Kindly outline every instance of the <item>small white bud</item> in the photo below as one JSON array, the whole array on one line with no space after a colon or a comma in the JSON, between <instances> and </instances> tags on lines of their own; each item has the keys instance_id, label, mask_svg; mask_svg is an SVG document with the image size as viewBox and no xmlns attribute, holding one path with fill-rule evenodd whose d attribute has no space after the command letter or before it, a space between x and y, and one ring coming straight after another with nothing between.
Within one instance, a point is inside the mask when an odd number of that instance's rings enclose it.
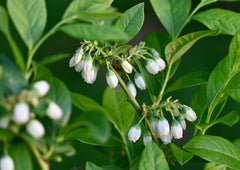
<instances>
[{"instance_id":1,"label":"small white bud","mask_svg":"<svg viewBox=\"0 0 240 170\"><path fill-rule=\"evenodd\" d=\"M143 138L143 142L145 146L149 143L148 142L152 141L152 137L149 131L147 129L144 133Z\"/></svg>"},{"instance_id":2,"label":"small white bud","mask_svg":"<svg viewBox=\"0 0 240 170\"><path fill-rule=\"evenodd\" d=\"M56 103L52 101L49 105L46 111L47 116L53 120L57 120L61 119L61 118L63 114L62 110Z\"/></svg>"},{"instance_id":3,"label":"small white bud","mask_svg":"<svg viewBox=\"0 0 240 170\"><path fill-rule=\"evenodd\" d=\"M141 128L140 124L137 124L132 127L131 128L128 133L128 136L129 140L135 143L140 137L141 135Z\"/></svg>"},{"instance_id":4,"label":"small white bud","mask_svg":"<svg viewBox=\"0 0 240 170\"><path fill-rule=\"evenodd\" d=\"M154 75L158 73L159 70L158 65L154 60L150 59L146 59L146 63L145 66L147 70L149 73Z\"/></svg>"},{"instance_id":5,"label":"small white bud","mask_svg":"<svg viewBox=\"0 0 240 170\"><path fill-rule=\"evenodd\" d=\"M160 135L160 138L163 143L163 144L167 144L171 143L171 137L172 139L170 132L168 134L164 135Z\"/></svg>"},{"instance_id":6,"label":"small white bud","mask_svg":"<svg viewBox=\"0 0 240 170\"><path fill-rule=\"evenodd\" d=\"M92 68L93 62L91 55L87 53L85 59L84 60L83 69L85 73L89 73L90 72Z\"/></svg>"},{"instance_id":7,"label":"small white bud","mask_svg":"<svg viewBox=\"0 0 240 170\"><path fill-rule=\"evenodd\" d=\"M83 66L85 62L84 63L84 59L82 60L76 65L75 66L75 71L77 72L81 72L83 70Z\"/></svg>"},{"instance_id":8,"label":"small white bud","mask_svg":"<svg viewBox=\"0 0 240 170\"><path fill-rule=\"evenodd\" d=\"M6 155L6 156L1 157L0 162L0 170L14 170L14 162L12 158L10 156Z\"/></svg>"},{"instance_id":9,"label":"small white bud","mask_svg":"<svg viewBox=\"0 0 240 170\"><path fill-rule=\"evenodd\" d=\"M178 139L182 138L183 134L183 131L182 126L177 122L179 121L173 120L171 127L171 132L172 136L176 139Z\"/></svg>"},{"instance_id":10,"label":"small white bud","mask_svg":"<svg viewBox=\"0 0 240 170\"><path fill-rule=\"evenodd\" d=\"M166 65L163 59L159 57L154 57L154 61L157 63L158 67L158 71L161 71L165 69Z\"/></svg>"},{"instance_id":11,"label":"small white bud","mask_svg":"<svg viewBox=\"0 0 240 170\"><path fill-rule=\"evenodd\" d=\"M93 67L89 73L85 73L83 70L82 75L82 76L85 82L89 84L93 84L94 80L93 82L94 78L94 73L95 75L94 70Z\"/></svg>"},{"instance_id":12,"label":"small white bud","mask_svg":"<svg viewBox=\"0 0 240 170\"><path fill-rule=\"evenodd\" d=\"M76 52L74 59L75 64L78 64L82 58L83 53L83 49L80 47Z\"/></svg>"},{"instance_id":13,"label":"small white bud","mask_svg":"<svg viewBox=\"0 0 240 170\"><path fill-rule=\"evenodd\" d=\"M108 85L112 88L114 88L118 85L118 81L117 77L113 71L109 70L108 69L106 76L106 80Z\"/></svg>"},{"instance_id":14,"label":"small white bud","mask_svg":"<svg viewBox=\"0 0 240 170\"><path fill-rule=\"evenodd\" d=\"M29 134L33 137L37 139L43 137L45 133L45 131L44 127L41 122L35 119L33 120L32 120L27 124L26 129Z\"/></svg>"},{"instance_id":15,"label":"small white bud","mask_svg":"<svg viewBox=\"0 0 240 170\"><path fill-rule=\"evenodd\" d=\"M24 124L28 122L30 114L29 107L26 103L19 103L15 105L12 116L13 121L18 124Z\"/></svg>"},{"instance_id":16,"label":"small white bud","mask_svg":"<svg viewBox=\"0 0 240 170\"><path fill-rule=\"evenodd\" d=\"M159 136L166 135L169 133L170 129L169 123L168 123L167 119L163 116L162 115L158 121L158 126L157 127L159 135Z\"/></svg>"},{"instance_id":17,"label":"small white bud","mask_svg":"<svg viewBox=\"0 0 240 170\"><path fill-rule=\"evenodd\" d=\"M128 89L134 98L136 97L137 92L135 87L132 81L129 81L127 85Z\"/></svg>"},{"instance_id":18,"label":"small white bud","mask_svg":"<svg viewBox=\"0 0 240 170\"><path fill-rule=\"evenodd\" d=\"M48 82L44 80L40 80L42 81L35 82L33 86L33 88L37 90L39 96L41 97L45 96L48 92L50 88L50 86Z\"/></svg>"},{"instance_id":19,"label":"small white bud","mask_svg":"<svg viewBox=\"0 0 240 170\"><path fill-rule=\"evenodd\" d=\"M137 87L141 90L145 90L146 89L146 85L144 80L140 73L136 72L134 78L135 83Z\"/></svg>"},{"instance_id":20,"label":"small white bud","mask_svg":"<svg viewBox=\"0 0 240 170\"><path fill-rule=\"evenodd\" d=\"M121 65L123 69L126 73L132 73L132 65L126 60L122 60L121 63Z\"/></svg>"},{"instance_id":21,"label":"small white bud","mask_svg":"<svg viewBox=\"0 0 240 170\"><path fill-rule=\"evenodd\" d=\"M183 116L181 115L180 114L178 120L184 130L186 129L186 122Z\"/></svg>"},{"instance_id":22,"label":"small white bud","mask_svg":"<svg viewBox=\"0 0 240 170\"><path fill-rule=\"evenodd\" d=\"M192 122L196 120L197 118L196 114L189 106L183 105L185 106L180 106L179 111L180 109L180 111L184 116L187 120Z\"/></svg>"},{"instance_id":23,"label":"small white bud","mask_svg":"<svg viewBox=\"0 0 240 170\"><path fill-rule=\"evenodd\" d=\"M150 125L152 132L157 136L155 137L159 137L158 128L158 121L155 116L151 116L150 121Z\"/></svg>"},{"instance_id":24,"label":"small white bud","mask_svg":"<svg viewBox=\"0 0 240 170\"><path fill-rule=\"evenodd\" d=\"M69 62L69 67L74 67L75 65L75 55L72 57L71 58Z\"/></svg>"}]
</instances>

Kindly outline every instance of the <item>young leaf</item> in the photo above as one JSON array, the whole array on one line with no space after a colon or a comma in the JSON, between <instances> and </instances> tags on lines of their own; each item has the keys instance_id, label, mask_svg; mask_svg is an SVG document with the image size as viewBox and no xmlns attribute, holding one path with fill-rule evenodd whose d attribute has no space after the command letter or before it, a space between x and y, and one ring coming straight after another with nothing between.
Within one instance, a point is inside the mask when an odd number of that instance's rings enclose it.
<instances>
[{"instance_id":1,"label":"young leaf","mask_svg":"<svg viewBox=\"0 0 240 170\"><path fill-rule=\"evenodd\" d=\"M206 30L208 31L201 31L190 33L179 38L171 42L166 46L165 51L165 56L168 63L173 63L177 60L189 49L200 39L209 36L216 36L220 33L217 31L212 31Z\"/></svg>"},{"instance_id":2,"label":"young leaf","mask_svg":"<svg viewBox=\"0 0 240 170\"><path fill-rule=\"evenodd\" d=\"M66 125L70 117L71 111L71 97L69 91L64 83L60 80L56 78L52 78L50 85L50 91L48 92L48 96L51 100L55 102L59 105L63 112L63 115L61 119L61 125Z\"/></svg>"},{"instance_id":3,"label":"young leaf","mask_svg":"<svg viewBox=\"0 0 240 170\"><path fill-rule=\"evenodd\" d=\"M158 169L165 170L169 170L168 164L165 158L163 151L158 147L159 146L152 141L150 142L149 142L143 151L142 154L139 166L139 170L147 170L145 169L152 170L160 170Z\"/></svg>"},{"instance_id":4,"label":"young leaf","mask_svg":"<svg viewBox=\"0 0 240 170\"><path fill-rule=\"evenodd\" d=\"M86 170L103 170L103 169L96 165L90 162L87 162L86 164L86 168L85 166Z\"/></svg>"},{"instance_id":5,"label":"young leaf","mask_svg":"<svg viewBox=\"0 0 240 170\"><path fill-rule=\"evenodd\" d=\"M203 170L227 170L227 166L223 164L217 165L219 164L211 163L206 163Z\"/></svg>"},{"instance_id":6,"label":"young leaf","mask_svg":"<svg viewBox=\"0 0 240 170\"><path fill-rule=\"evenodd\" d=\"M133 46L130 45L122 45L120 46L113 50L112 56L113 55L117 55L122 53L128 50Z\"/></svg>"},{"instance_id":7,"label":"young leaf","mask_svg":"<svg viewBox=\"0 0 240 170\"><path fill-rule=\"evenodd\" d=\"M128 39L125 40L120 42L122 44L126 43L132 39L140 30L143 24L144 18L144 4L142 3L139 4L131 8L124 12L122 16L116 21L115 27L119 28L119 29L124 31L128 36Z\"/></svg>"},{"instance_id":8,"label":"young leaf","mask_svg":"<svg viewBox=\"0 0 240 170\"><path fill-rule=\"evenodd\" d=\"M171 85L167 90L166 93L169 92L181 89L190 87L200 85L206 83L208 79L209 73L204 71L197 71L199 72L195 72L189 73L185 75L184 75L178 79L172 84Z\"/></svg>"},{"instance_id":9,"label":"young leaf","mask_svg":"<svg viewBox=\"0 0 240 170\"><path fill-rule=\"evenodd\" d=\"M46 24L47 13L46 9L45 2L44 0L10 0L12 1L7 1L7 7L11 18L14 24L20 35L24 41L29 50L31 50L34 45L41 35L43 31Z\"/></svg>"},{"instance_id":10,"label":"young leaf","mask_svg":"<svg viewBox=\"0 0 240 170\"><path fill-rule=\"evenodd\" d=\"M51 56L46 57L46 58L39 62L39 65L47 65L52 64L59 61L69 57L70 55L66 53L64 54L65 53L61 53L59 54L58 54Z\"/></svg>"},{"instance_id":11,"label":"young leaf","mask_svg":"<svg viewBox=\"0 0 240 170\"><path fill-rule=\"evenodd\" d=\"M21 142L12 142L9 149L9 153L12 158L14 162L15 170L33 170L32 160L32 156L28 148L25 143Z\"/></svg>"},{"instance_id":12,"label":"young leaf","mask_svg":"<svg viewBox=\"0 0 240 170\"><path fill-rule=\"evenodd\" d=\"M155 12L159 19L172 37L175 37L179 30L186 20L191 6L191 1L189 0L183 0L179 1L171 0L150 0L151 3Z\"/></svg>"},{"instance_id":13,"label":"young leaf","mask_svg":"<svg viewBox=\"0 0 240 170\"><path fill-rule=\"evenodd\" d=\"M131 104L128 101L127 103L127 98L125 94L122 90L118 92L117 93L115 89L112 89L108 87L104 92L103 101L103 106L107 111L108 117L115 127L120 133L124 134L128 131L132 121L135 115L135 111Z\"/></svg>"},{"instance_id":14,"label":"young leaf","mask_svg":"<svg viewBox=\"0 0 240 170\"><path fill-rule=\"evenodd\" d=\"M197 136L191 139L183 148L194 154L208 161L219 164L225 164L229 167L233 168L234 169L240 169L240 153L236 147L230 142L224 138L215 136L206 135L204 136Z\"/></svg>"},{"instance_id":15,"label":"young leaf","mask_svg":"<svg viewBox=\"0 0 240 170\"><path fill-rule=\"evenodd\" d=\"M220 123L224 124L228 126L232 126L238 122L239 120L239 113L236 111L232 111L222 117L218 119L214 122L219 123Z\"/></svg>"},{"instance_id":16,"label":"young leaf","mask_svg":"<svg viewBox=\"0 0 240 170\"><path fill-rule=\"evenodd\" d=\"M183 165L189 161L193 156L193 154L186 151L177 145L173 143L171 143L170 146L171 150L179 163L182 165Z\"/></svg>"},{"instance_id":17,"label":"young leaf","mask_svg":"<svg viewBox=\"0 0 240 170\"><path fill-rule=\"evenodd\" d=\"M234 35L239 29L240 21L240 14L229 10L221 9L210 9L197 14L192 18L202 23L212 30L221 30L221 33L224 34Z\"/></svg>"},{"instance_id":18,"label":"young leaf","mask_svg":"<svg viewBox=\"0 0 240 170\"><path fill-rule=\"evenodd\" d=\"M64 26L61 27L60 30L74 38L82 40L82 39L95 40L100 40L104 41L113 40L124 40L128 39L128 37L123 31L111 26L100 26L83 23L79 23L77 24L72 24Z\"/></svg>"}]
</instances>

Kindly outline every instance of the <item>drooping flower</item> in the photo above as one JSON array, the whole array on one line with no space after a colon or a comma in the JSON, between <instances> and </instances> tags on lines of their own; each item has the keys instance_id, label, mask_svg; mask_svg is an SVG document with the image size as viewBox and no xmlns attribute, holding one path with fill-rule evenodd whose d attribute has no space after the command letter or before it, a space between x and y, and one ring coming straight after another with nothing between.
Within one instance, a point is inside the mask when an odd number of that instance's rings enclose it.
<instances>
[{"instance_id":1,"label":"drooping flower","mask_svg":"<svg viewBox=\"0 0 240 170\"><path fill-rule=\"evenodd\" d=\"M4 155L6 156L1 157L0 162L0 170L14 170L14 162L12 158L8 155Z\"/></svg>"},{"instance_id":2,"label":"drooping flower","mask_svg":"<svg viewBox=\"0 0 240 170\"><path fill-rule=\"evenodd\" d=\"M45 132L44 126L43 126L41 122L35 119L32 120L27 124L26 129L29 134L33 137L37 139L38 139L44 136Z\"/></svg>"},{"instance_id":3,"label":"drooping flower","mask_svg":"<svg viewBox=\"0 0 240 170\"><path fill-rule=\"evenodd\" d=\"M171 143L171 141L172 137L170 131L168 134L164 135L160 135L160 137L161 141L165 144L167 144Z\"/></svg>"},{"instance_id":4,"label":"drooping flower","mask_svg":"<svg viewBox=\"0 0 240 170\"><path fill-rule=\"evenodd\" d=\"M40 80L42 81L38 81L33 84L33 90L34 88L37 92L39 96L40 97L41 97L45 96L48 92L50 88L50 86L48 82L44 80Z\"/></svg>"},{"instance_id":5,"label":"drooping flower","mask_svg":"<svg viewBox=\"0 0 240 170\"><path fill-rule=\"evenodd\" d=\"M168 123L167 119L163 116L162 115L158 121L158 126L157 127L159 135L159 136L166 135L169 133L170 129L169 123Z\"/></svg>"},{"instance_id":6,"label":"drooping flower","mask_svg":"<svg viewBox=\"0 0 240 170\"><path fill-rule=\"evenodd\" d=\"M193 109L188 106L184 105L182 106L180 106L179 109L180 111L184 116L187 120L192 122L196 120L197 118L196 113L192 110Z\"/></svg>"},{"instance_id":7,"label":"drooping flower","mask_svg":"<svg viewBox=\"0 0 240 170\"><path fill-rule=\"evenodd\" d=\"M75 55L77 54L74 54L71 58L69 62L69 67L74 67L76 65L75 62Z\"/></svg>"},{"instance_id":8,"label":"drooping flower","mask_svg":"<svg viewBox=\"0 0 240 170\"><path fill-rule=\"evenodd\" d=\"M186 128L186 122L183 116L180 114L178 120L180 124L185 131Z\"/></svg>"},{"instance_id":9,"label":"drooping flower","mask_svg":"<svg viewBox=\"0 0 240 170\"><path fill-rule=\"evenodd\" d=\"M128 89L134 98L136 97L137 92L135 87L132 81L129 81L127 85Z\"/></svg>"},{"instance_id":10,"label":"drooping flower","mask_svg":"<svg viewBox=\"0 0 240 170\"><path fill-rule=\"evenodd\" d=\"M149 49L150 53L154 56L152 57L160 57L160 55L156 49L152 48Z\"/></svg>"},{"instance_id":11,"label":"drooping flower","mask_svg":"<svg viewBox=\"0 0 240 170\"><path fill-rule=\"evenodd\" d=\"M149 143L148 142L152 141L152 137L149 131L147 129L144 133L143 138L143 142L145 146Z\"/></svg>"},{"instance_id":12,"label":"drooping flower","mask_svg":"<svg viewBox=\"0 0 240 170\"><path fill-rule=\"evenodd\" d=\"M177 120L173 120L172 124L171 125L171 132L172 136L176 139L178 139L182 138L183 134L183 130L181 125L180 124Z\"/></svg>"},{"instance_id":13,"label":"drooping flower","mask_svg":"<svg viewBox=\"0 0 240 170\"><path fill-rule=\"evenodd\" d=\"M161 71L165 69L166 65L163 59L159 57L155 57L153 58L156 63L157 63L158 67L158 71Z\"/></svg>"},{"instance_id":14,"label":"drooping flower","mask_svg":"<svg viewBox=\"0 0 240 170\"><path fill-rule=\"evenodd\" d=\"M29 107L26 103L22 102L17 104L14 106L14 108L12 116L13 121L18 124L24 124L28 122L30 116L30 112Z\"/></svg>"},{"instance_id":15,"label":"drooping flower","mask_svg":"<svg viewBox=\"0 0 240 170\"><path fill-rule=\"evenodd\" d=\"M141 128L140 124L137 124L132 127L131 128L128 133L128 136L129 140L135 143L140 137L141 135Z\"/></svg>"},{"instance_id":16,"label":"drooping flower","mask_svg":"<svg viewBox=\"0 0 240 170\"><path fill-rule=\"evenodd\" d=\"M147 70L149 73L154 75L158 73L159 70L158 65L154 60L150 59L146 59L145 62L146 63L145 66Z\"/></svg>"},{"instance_id":17,"label":"drooping flower","mask_svg":"<svg viewBox=\"0 0 240 170\"><path fill-rule=\"evenodd\" d=\"M83 66L83 70L85 73L89 73L91 71L93 63L93 60L90 54L86 53L85 52L85 57L83 61L84 61Z\"/></svg>"},{"instance_id":18,"label":"drooping flower","mask_svg":"<svg viewBox=\"0 0 240 170\"><path fill-rule=\"evenodd\" d=\"M51 102L50 103L46 111L47 116L53 120L57 120L61 119L61 118L63 114L62 110L59 105L58 105L54 102L53 101Z\"/></svg>"},{"instance_id":19,"label":"drooping flower","mask_svg":"<svg viewBox=\"0 0 240 170\"><path fill-rule=\"evenodd\" d=\"M126 73L132 73L132 65L126 60L122 60L121 63L121 65L123 69Z\"/></svg>"},{"instance_id":20,"label":"drooping flower","mask_svg":"<svg viewBox=\"0 0 240 170\"><path fill-rule=\"evenodd\" d=\"M75 57L74 55L74 59L75 65L79 63L82 58L83 54L83 49L80 47L76 52Z\"/></svg>"},{"instance_id":21,"label":"drooping flower","mask_svg":"<svg viewBox=\"0 0 240 170\"><path fill-rule=\"evenodd\" d=\"M146 85L144 80L140 73L136 72L134 78L135 83L137 87L141 90L145 90L146 89Z\"/></svg>"},{"instance_id":22,"label":"drooping flower","mask_svg":"<svg viewBox=\"0 0 240 170\"><path fill-rule=\"evenodd\" d=\"M158 137L159 137L158 130L158 121L155 116L152 115L150 119L150 126L153 133Z\"/></svg>"},{"instance_id":23,"label":"drooping flower","mask_svg":"<svg viewBox=\"0 0 240 170\"><path fill-rule=\"evenodd\" d=\"M118 80L116 75L115 74L112 70L108 70L106 75L106 79L107 83L111 88L115 88L118 84Z\"/></svg>"}]
</instances>

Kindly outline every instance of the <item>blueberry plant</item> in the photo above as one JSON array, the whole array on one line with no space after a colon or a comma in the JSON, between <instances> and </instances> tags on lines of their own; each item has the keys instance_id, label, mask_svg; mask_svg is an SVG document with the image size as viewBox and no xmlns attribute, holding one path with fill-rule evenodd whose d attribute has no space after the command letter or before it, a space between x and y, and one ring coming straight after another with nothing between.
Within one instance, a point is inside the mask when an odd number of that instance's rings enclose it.
<instances>
[{"instance_id":1,"label":"blueberry plant","mask_svg":"<svg viewBox=\"0 0 240 170\"><path fill-rule=\"evenodd\" d=\"M194 6L190 0L149 0L157 16L167 32L156 32L147 34L143 40L134 45L128 43L139 33L144 21L144 3L138 4L121 13L111 6L114 0L72 0L63 13L60 21L47 30L45 28L47 21L47 8L44 0L8 0L0 6L0 32L5 38L1 42L9 45L11 52L10 56L0 53L0 170L11 170L54 169L57 164L69 164L66 157L75 157L79 154L83 155L101 153L106 159L105 163L99 164L93 161L87 160L66 166L73 169L85 168L86 170L117 169L172 169L177 163L183 166L197 160L204 165L204 169L240 169L240 162L239 139L234 142L213 134L206 135L211 127L217 124L231 126L237 124L240 114L235 110L225 113L224 108L229 98L240 103L240 14L229 10L217 8L205 8L219 0L201 0ZM229 46L228 54L222 58L211 72L201 71L187 73L175 81L171 81L179 67L182 57L199 39L221 35L222 34L231 36L231 42L224 45ZM53 62L65 61L65 67L71 67L84 81L89 86L94 86L97 79L105 81L107 86L103 93L101 105L94 99L79 93L74 90L70 91L61 79L54 77L49 68ZM58 54L39 60L37 52L47 39L59 31L81 42L75 52L69 51L70 55ZM196 89L191 98L190 103L184 103L179 99L171 96L172 92L195 86ZM183 32L184 28L193 20L204 24L206 29L187 33ZM78 151L75 140L88 146L93 146L90 150ZM186 131L191 132L186 142L179 140L184 138ZM18 33L19 38L15 39L14 33ZM141 91L145 91L144 95L138 96ZM224 1L239 1L237 0L220 0Z\"/></svg>"}]
</instances>

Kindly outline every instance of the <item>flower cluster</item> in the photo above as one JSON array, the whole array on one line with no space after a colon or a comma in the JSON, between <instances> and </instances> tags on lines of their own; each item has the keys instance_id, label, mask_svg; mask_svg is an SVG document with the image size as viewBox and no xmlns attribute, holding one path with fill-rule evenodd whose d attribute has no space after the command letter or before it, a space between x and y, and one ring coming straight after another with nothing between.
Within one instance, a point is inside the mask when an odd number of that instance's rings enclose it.
<instances>
[{"instance_id":1,"label":"flower cluster","mask_svg":"<svg viewBox=\"0 0 240 170\"><path fill-rule=\"evenodd\" d=\"M166 102L161 103L158 107L153 107L143 106L144 108L143 118L150 117L150 126L149 130L153 133L150 133L147 129L145 132L143 138L143 142L146 146L148 142L152 140L152 136L153 134L156 138L160 138L163 144L167 144L171 143L172 139L172 138L177 139L181 139L183 136L183 132L186 128L186 124L185 119L191 122L195 121L197 117L195 112L188 106L184 105L181 105L177 100L175 101L170 101L170 97ZM142 120L142 118L139 123L135 125L129 130L128 137L130 141L135 142L140 138L141 134L141 128L140 124ZM171 117L172 117L172 121L171 126L166 118L163 113L163 108L170 113Z\"/></svg>"},{"instance_id":2,"label":"flower cluster","mask_svg":"<svg viewBox=\"0 0 240 170\"><path fill-rule=\"evenodd\" d=\"M139 60L141 59L145 60L145 67L149 73L154 75L161 71L165 69L166 66L164 61L159 54L155 49L146 47L145 43L141 42L137 45L129 49L125 50L120 50L121 46L112 45L108 43L95 41L93 42L85 40L70 60L69 65L70 67L74 67L77 72L82 72L81 75L85 82L92 84L95 82L100 65L107 67L106 80L107 84L112 88L114 88L118 86L119 77L116 75L126 75L127 81L127 86L129 90L133 97L136 97L137 91L135 85L141 90L145 90L146 86L144 78L134 66L135 60ZM133 73L135 72L134 76L133 76L135 84L134 84L129 75Z\"/></svg>"}]
</instances>

